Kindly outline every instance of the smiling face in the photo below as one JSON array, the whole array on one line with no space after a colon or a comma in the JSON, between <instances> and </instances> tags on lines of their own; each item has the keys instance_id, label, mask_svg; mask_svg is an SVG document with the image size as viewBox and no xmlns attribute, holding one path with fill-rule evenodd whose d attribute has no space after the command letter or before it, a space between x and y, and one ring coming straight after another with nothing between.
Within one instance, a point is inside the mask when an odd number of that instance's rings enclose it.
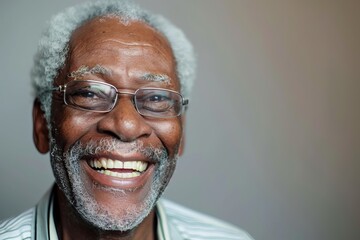
<instances>
[{"instance_id":1,"label":"smiling face","mask_svg":"<svg viewBox=\"0 0 360 240\"><path fill-rule=\"evenodd\" d=\"M111 112L105 113L92 112L76 109L64 104L62 93L54 92L52 111L52 121L51 162L58 186L71 204L86 221L103 230L130 230L139 224L149 213L170 179L174 170L177 156L180 150L183 130L181 117L167 118L153 118L141 116L134 107L131 95L120 95L117 104ZM92 20L76 30L72 35L67 63L53 85L59 86L74 80L94 80L110 84L126 92L131 92L144 87L164 88L179 92L180 86L176 75L175 64L171 49L165 38L150 27L141 22L134 22L124 25L114 18L102 18ZM44 141L39 140L36 144L40 151L45 151Z\"/></svg>"}]
</instances>

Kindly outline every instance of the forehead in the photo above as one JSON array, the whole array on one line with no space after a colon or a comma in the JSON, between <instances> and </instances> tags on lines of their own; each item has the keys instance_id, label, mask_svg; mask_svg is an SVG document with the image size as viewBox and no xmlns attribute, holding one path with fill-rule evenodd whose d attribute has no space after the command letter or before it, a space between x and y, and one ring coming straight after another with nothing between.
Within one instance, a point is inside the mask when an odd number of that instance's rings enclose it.
<instances>
[{"instance_id":1,"label":"forehead","mask_svg":"<svg viewBox=\"0 0 360 240\"><path fill-rule=\"evenodd\" d=\"M140 70L142 67L144 71L148 70L152 73L169 75L177 81L175 70L175 62L172 50L170 45L166 38L160 33L150 26L140 21L134 21L125 24L115 17L98 17L87 22L74 31L69 42L68 71L75 71L80 67L84 65L92 67L98 64L105 66L117 65L110 70L120 71L123 68L128 74L132 74L130 71Z\"/></svg>"},{"instance_id":2,"label":"forehead","mask_svg":"<svg viewBox=\"0 0 360 240\"><path fill-rule=\"evenodd\" d=\"M94 41L100 37L103 38L117 38L125 42L136 42L139 44L150 44L154 45L158 47L168 48L168 50L171 50L168 42L165 37L150 26L140 21L131 21L127 23L123 23L121 20L116 17L103 17L97 17L85 23L74 31L71 38L70 42L73 44L78 41L82 41L90 39Z\"/></svg>"}]
</instances>

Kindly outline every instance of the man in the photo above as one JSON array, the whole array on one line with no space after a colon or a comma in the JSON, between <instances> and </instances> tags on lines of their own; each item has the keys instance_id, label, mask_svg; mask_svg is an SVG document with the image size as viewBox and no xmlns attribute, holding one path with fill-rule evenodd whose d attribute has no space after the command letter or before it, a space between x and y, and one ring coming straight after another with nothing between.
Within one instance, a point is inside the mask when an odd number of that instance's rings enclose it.
<instances>
[{"instance_id":1,"label":"man","mask_svg":"<svg viewBox=\"0 0 360 240\"><path fill-rule=\"evenodd\" d=\"M162 17L148 13L127 0L91 2L71 8L55 16L41 39L32 74L36 97L33 110L34 141L39 153L49 153L56 183L37 206L18 216L0 223L0 239L139 239L143 240L162 239L252 239L246 233L226 223L182 207L166 200L159 200L174 171L177 159L183 152L184 116L195 72L195 62L192 47L182 32Z\"/></svg>"}]
</instances>

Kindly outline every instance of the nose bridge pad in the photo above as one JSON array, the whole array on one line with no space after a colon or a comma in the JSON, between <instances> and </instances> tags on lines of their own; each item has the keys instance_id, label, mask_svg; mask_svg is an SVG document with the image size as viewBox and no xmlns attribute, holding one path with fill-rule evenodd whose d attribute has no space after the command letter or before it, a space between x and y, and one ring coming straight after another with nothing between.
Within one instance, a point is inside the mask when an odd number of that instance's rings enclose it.
<instances>
[{"instance_id":1,"label":"nose bridge pad","mask_svg":"<svg viewBox=\"0 0 360 240\"><path fill-rule=\"evenodd\" d=\"M118 105L119 105L120 109L122 104L126 104L127 99L130 100L131 103L134 111L141 116L137 109L135 99L135 94L131 93L126 93L128 92L120 93L120 91L117 95L117 99L112 110L113 112ZM126 102L121 102L124 101ZM121 96L122 95L124 96Z\"/></svg>"},{"instance_id":2,"label":"nose bridge pad","mask_svg":"<svg viewBox=\"0 0 360 240\"><path fill-rule=\"evenodd\" d=\"M136 111L137 111L136 103L135 98L135 94L132 94L131 99L131 101Z\"/></svg>"}]
</instances>

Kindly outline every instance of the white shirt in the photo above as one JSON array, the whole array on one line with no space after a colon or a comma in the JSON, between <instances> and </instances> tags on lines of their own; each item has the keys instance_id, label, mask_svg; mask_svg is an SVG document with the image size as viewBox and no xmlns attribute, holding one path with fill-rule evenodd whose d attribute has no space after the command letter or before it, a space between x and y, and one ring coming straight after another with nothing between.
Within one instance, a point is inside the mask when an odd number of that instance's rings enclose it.
<instances>
[{"instance_id":1,"label":"white shirt","mask_svg":"<svg viewBox=\"0 0 360 240\"><path fill-rule=\"evenodd\" d=\"M159 240L224 240L253 240L249 234L234 226L222 221L186 208L165 199L160 199L156 205L157 223L157 235ZM58 240L53 215L53 191L49 190L36 206L17 216L0 222L0 240Z\"/></svg>"}]
</instances>

